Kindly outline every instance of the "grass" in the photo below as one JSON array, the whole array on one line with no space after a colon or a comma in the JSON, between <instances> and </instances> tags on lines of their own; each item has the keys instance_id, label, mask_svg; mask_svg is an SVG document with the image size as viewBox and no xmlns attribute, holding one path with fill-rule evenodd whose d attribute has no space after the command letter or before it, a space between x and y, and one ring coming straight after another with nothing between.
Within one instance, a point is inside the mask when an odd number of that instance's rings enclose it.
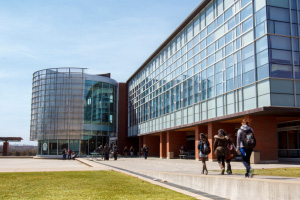
<instances>
[{"instance_id":1,"label":"grass","mask_svg":"<svg viewBox=\"0 0 300 200\"><path fill-rule=\"evenodd\" d=\"M292 177L300 177L300 168L274 168L272 169L255 169L254 171L254 175L271 176L275 176ZM233 173L236 174L243 174L245 173L245 169L241 170L234 170L233 168Z\"/></svg>"},{"instance_id":2,"label":"grass","mask_svg":"<svg viewBox=\"0 0 300 200\"><path fill-rule=\"evenodd\" d=\"M174 200L179 199L195 199L193 198L144 181L134 177L117 172L109 171L85 171L81 172L44 172L22 173L0 173L0 199L79 199L131 199L170 199Z\"/></svg>"}]
</instances>

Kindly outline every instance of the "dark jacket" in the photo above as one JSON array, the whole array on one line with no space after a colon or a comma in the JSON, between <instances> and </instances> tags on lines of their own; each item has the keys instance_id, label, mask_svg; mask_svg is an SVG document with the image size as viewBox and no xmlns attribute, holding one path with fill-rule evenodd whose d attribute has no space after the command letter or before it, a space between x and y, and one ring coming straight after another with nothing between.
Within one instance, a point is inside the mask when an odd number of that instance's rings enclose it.
<instances>
[{"instance_id":1,"label":"dark jacket","mask_svg":"<svg viewBox=\"0 0 300 200\"><path fill-rule=\"evenodd\" d=\"M213 150L217 157L221 156L225 156L225 159L228 155L228 151L227 147L228 143L228 139L227 137L220 134L214 136L215 139L214 143Z\"/></svg>"},{"instance_id":2,"label":"dark jacket","mask_svg":"<svg viewBox=\"0 0 300 200\"><path fill-rule=\"evenodd\" d=\"M113 152L116 153L117 153L119 149L117 148L119 147L115 146L113 148Z\"/></svg>"},{"instance_id":3,"label":"dark jacket","mask_svg":"<svg viewBox=\"0 0 300 200\"><path fill-rule=\"evenodd\" d=\"M149 151L149 147L147 146L142 148L143 150L143 152L148 152Z\"/></svg>"}]
</instances>

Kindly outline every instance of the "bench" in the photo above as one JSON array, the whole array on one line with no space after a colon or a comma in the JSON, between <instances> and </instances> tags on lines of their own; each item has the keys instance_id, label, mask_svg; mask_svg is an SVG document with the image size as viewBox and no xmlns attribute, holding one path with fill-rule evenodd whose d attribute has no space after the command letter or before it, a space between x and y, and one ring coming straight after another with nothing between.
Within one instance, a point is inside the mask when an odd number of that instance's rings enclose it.
<instances>
[{"instance_id":1,"label":"bench","mask_svg":"<svg viewBox=\"0 0 300 200\"><path fill-rule=\"evenodd\" d=\"M179 155L180 159L184 159L187 158L187 155L185 154L181 154Z\"/></svg>"}]
</instances>

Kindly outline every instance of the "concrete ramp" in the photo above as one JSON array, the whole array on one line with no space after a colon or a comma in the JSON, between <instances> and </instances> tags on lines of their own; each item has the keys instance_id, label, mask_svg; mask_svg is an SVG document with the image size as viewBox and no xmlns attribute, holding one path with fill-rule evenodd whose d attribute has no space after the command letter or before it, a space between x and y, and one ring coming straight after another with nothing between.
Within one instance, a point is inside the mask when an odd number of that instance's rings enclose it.
<instances>
[{"instance_id":1,"label":"concrete ramp","mask_svg":"<svg viewBox=\"0 0 300 200\"><path fill-rule=\"evenodd\" d=\"M268 199L289 200L300 200L300 182L287 181L285 177L280 178L275 176L272 180L268 179L244 178L232 177L216 175L197 175L185 174L162 172L142 172L146 175L158 179L165 180L172 183L180 185L207 193L216 195L225 198L235 200L241 200L239 199L248 200L259 199L264 200Z\"/></svg>"}]
</instances>

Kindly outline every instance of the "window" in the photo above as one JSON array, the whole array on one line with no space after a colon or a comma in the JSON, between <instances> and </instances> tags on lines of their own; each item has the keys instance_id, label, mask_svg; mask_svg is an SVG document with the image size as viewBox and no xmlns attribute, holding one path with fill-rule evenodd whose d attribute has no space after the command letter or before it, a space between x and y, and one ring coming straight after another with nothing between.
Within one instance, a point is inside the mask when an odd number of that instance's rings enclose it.
<instances>
[{"instance_id":1,"label":"window","mask_svg":"<svg viewBox=\"0 0 300 200\"><path fill-rule=\"evenodd\" d=\"M290 26L290 24L289 23L273 21L268 21L268 32L270 33L274 33L280 35L291 35Z\"/></svg>"},{"instance_id":2,"label":"window","mask_svg":"<svg viewBox=\"0 0 300 200\"><path fill-rule=\"evenodd\" d=\"M267 36L264 36L264 37L256 41L256 52L259 52L264 50L268 48L268 45Z\"/></svg>"},{"instance_id":3,"label":"window","mask_svg":"<svg viewBox=\"0 0 300 200\"><path fill-rule=\"evenodd\" d=\"M240 14L241 14L241 21L242 21L252 14L252 4L250 4L250 5L246 7L246 8L242 10Z\"/></svg>"},{"instance_id":4,"label":"window","mask_svg":"<svg viewBox=\"0 0 300 200\"><path fill-rule=\"evenodd\" d=\"M214 43L210 45L207 49L207 55L209 55L215 51L215 44Z\"/></svg>"},{"instance_id":5,"label":"window","mask_svg":"<svg viewBox=\"0 0 300 200\"><path fill-rule=\"evenodd\" d=\"M253 83L255 81L254 70L251 70L251 71L244 73L243 74L243 85L247 85Z\"/></svg>"},{"instance_id":6,"label":"window","mask_svg":"<svg viewBox=\"0 0 300 200\"><path fill-rule=\"evenodd\" d=\"M220 26L224 21L223 16L224 18L223 13L222 15L218 17L217 22L217 26Z\"/></svg>"},{"instance_id":7,"label":"window","mask_svg":"<svg viewBox=\"0 0 300 200\"><path fill-rule=\"evenodd\" d=\"M293 74L292 73L292 66L290 65L284 65L276 64L272 64L271 66L270 75L271 77L284 78L292 78Z\"/></svg>"},{"instance_id":8,"label":"window","mask_svg":"<svg viewBox=\"0 0 300 200\"><path fill-rule=\"evenodd\" d=\"M254 56L251 57L247 59L242 62L243 70L243 72L247 72L253 69L254 69L255 65L254 60Z\"/></svg>"},{"instance_id":9,"label":"window","mask_svg":"<svg viewBox=\"0 0 300 200\"><path fill-rule=\"evenodd\" d=\"M269 77L269 65L267 64L265 65L264 65L260 67L257 68L257 80L261 80L267 77Z\"/></svg>"},{"instance_id":10,"label":"window","mask_svg":"<svg viewBox=\"0 0 300 200\"><path fill-rule=\"evenodd\" d=\"M222 48L224 46L225 42L225 37L224 36L218 40L218 48Z\"/></svg>"},{"instance_id":11,"label":"window","mask_svg":"<svg viewBox=\"0 0 300 200\"><path fill-rule=\"evenodd\" d=\"M225 21L226 21L231 17L233 13L232 12L232 7L228 9L225 13Z\"/></svg>"},{"instance_id":12,"label":"window","mask_svg":"<svg viewBox=\"0 0 300 200\"><path fill-rule=\"evenodd\" d=\"M252 44L250 45L249 45L246 47L242 49L242 60L244 60L254 55L254 45Z\"/></svg>"},{"instance_id":13,"label":"window","mask_svg":"<svg viewBox=\"0 0 300 200\"><path fill-rule=\"evenodd\" d=\"M267 0L267 5L275 6L278 7L289 8L289 1L285 1L271 0Z\"/></svg>"},{"instance_id":14,"label":"window","mask_svg":"<svg viewBox=\"0 0 300 200\"><path fill-rule=\"evenodd\" d=\"M206 8L206 24L208 24L213 21L214 17L213 9L213 5L211 2Z\"/></svg>"},{"instance_id":15,"label":"window","mask_svg":"<svg viewBox=\"0 0 300 200\"><path fill-rule=\"evenodd\" d=\"M252 17L243 22L242 27L242 31L243 33L247 31L253 27L253 18Z\"/></svg>"},{"instance_id":16,"label":"window","mask_svg":"<svg viewBox=\"0 0 300 200\"><path fill-rule=\"evenodd\" d=\"M264 65L268 63L268 51L267 49L257 54L257 58L256 63L257 61L257 67Z\"/></svg>"},{"instance_id":17,"label":"window","mask_svg":"<svg viewBox=\"0 0 300 200\"><path fill-rule=\"evenodd\" d=\"M267 7L268 20L269 19L278 21L289 22L290 22L290 14L288 9L273 7Z\"/></svg>"},{"instance_id":18,"label":"window","mask_svg":"<svg viewBox=\"0 0 300 200\"><path fill-rule=\"evenodd\" d=\"M207 28L207 34L209 35L214 29L214 23L211 23Z\"/></svg>"},{"instance_id":19,"label":"window","mask_svg":"<svg viewBox=\"0 0 300 200\"><path fill-rule=\"evenodd\" d=\"M250 0L241 0L241 7L243 7L249 3L250 2L252 1Z\"/></svg>"},{"instance_id":20,"label":"window","mask_svg":"<svg viewBox=\"0 0 300 200\"><path fill-rule=\"evenodd\" d=\"M255 29L255 38L258 38L264 35L265 33L265 25L266 27L265 23L266 22L262 23L256 26Z\"/></svg>"},{"instance_id":21,"label":"window","mask_svg":"<svg viewBox=\"0 0 300 200\"><path fill-rule=\"evenodd\" d=\"M242 36L242 45L245 46L253 41L253 31L249 31L249 32Z\"/></svg>"},{"instance_id":22,"label":"window","mask_svg":"<svg viewBox=\"0 0 300 200\"><path fill-rule=\"evenodd\" d=\"M291 61L292 60L291 51L277 50L273 49L269 51L271 51L271 61L272 63L285 64L292 64Z\"/></svg>"},{"instance_id":23,"label":"window","mask_svg":"<svg viewBox=\"0 0 300 200\"><path fill-rule=\"evenodd\" d=\"M284 37L280 36L270 35L270 48L279 49L287 50L291 50L291 39L288 37Z\"/></svg>"},{"instance_id":24,"label":"window","mask_svg":"<svg viewBox=\"0 0 300 200\"><path fill-rule=\"evenodd\" d=\"M215 55L214 54L210 56L207 58L207 66L208 66L214 63L215 61Z\"/></svg>"},{"instance_id":25,"label":"window","mask_svg":"<svg viewBox=\"0 0 300 200\"><path fill-rule=\"evenodd\" d=\"M211 34L211 35L206 38L207 45L211 44L214 40L214 33Z\"/></svg>"},{"instance_id":26,"label":"window","mask_svg":"<svg viewBox=\"0 0 300 200\"><path fill-rule=\"evenodd\" d=\"M255 14L255 25L257 25L261 23L266 20L266 9L265 8L260 10Z\"/></svg>"},{"instance_id":27,"label":"window","mask_svg":"<svg viewBox=\"0 0 300 200\"><path fill-rule=\"evenodd\" d=\"M229 20L228 23L228 30L232 29L235 25L235 18L233 18Z\"/></svg>"},{"instance_id":28,"label":"window","mask_svg":"<svg viewBox=\"0 0 300 200\"><path fill-rule=\"evenodd\" d=\"M226 44L232 41L232 31L230 32L225 35L225 38Z\"/></svg>"},{"instance_id":29,"label":"window","mask_svg":"<svg viewBox=\"0 0 300 200\"><path fill-rule=\"evenodd\" d=\"M225 56L226 56L233 52L233 43L229 43L231 44L227 44L225 48Z\"/></svg>"}]
</instances>

